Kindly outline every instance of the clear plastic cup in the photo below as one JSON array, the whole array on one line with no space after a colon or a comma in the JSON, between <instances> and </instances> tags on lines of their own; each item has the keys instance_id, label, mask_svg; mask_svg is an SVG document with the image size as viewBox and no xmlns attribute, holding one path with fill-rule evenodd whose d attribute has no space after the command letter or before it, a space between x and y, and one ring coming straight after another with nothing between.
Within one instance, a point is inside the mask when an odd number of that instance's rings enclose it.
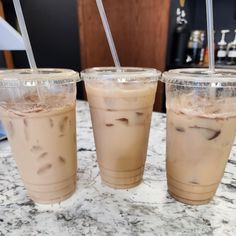
<instances>
[{"instance_id":1,"label":"clear plastic cup","mask_svg":"<svg viewBox=\"0 0 236 236\"><path fill-rule=\"evenodd\" d=\"M6 138L5 132L3 128L1 120L0 121L0 141L3 140L7 139Z\"/></svg>"},{"instance_id":2,"label":"clear plastic cup","mask_svg":"<svg viewBox=\"0 0 236 236\"><path fill-rule=\"evenodd\" d=\"M216 70L216 73L212 74L205 69L178 69L169 71L164 73L162 79L166 84L167 129L166 165L167 171L168 192L177 200L189 204L202 204L207 203L213 198L224 173L225 168L235 136L236 118L236 72L232 70Z\"/></svg>"},{"instance_id":3,"label":"clear plastic cup","mask_svg":"<svg viewBox=\"0 0 236 236\"><path fill-rule=\"evenodd\" d=\"M76 83L79 79L79 74L71 70L61 69L39 69L35 70L27 69L17 69L13 70L0 71L0 114L11 148L14 157L16 161L19 172L30 197L35 202L44 204L49 203L59 202L69 197L74 193L76 186L76 173L77 169L76 148L76 123L75 112L76 90Z\"/></svg>"},{"instance_id":4,"label":"clear plastic cup","mask_svg":"<svg viewBox=\"0 0 236 236\"><path fill-rule=\"evenodd\" d=\"M151 118L157 85L157 81L161 73L155 69L139 68L130 68L122 67L120 68L108 67L106 68L92 68L83 71L81 75L84 80L90 109L97 155L101 178L103 183L114 188L130 188L136 186L141 182L143 175L147 151L148 142Z\"/></svg>"}]
</instances>

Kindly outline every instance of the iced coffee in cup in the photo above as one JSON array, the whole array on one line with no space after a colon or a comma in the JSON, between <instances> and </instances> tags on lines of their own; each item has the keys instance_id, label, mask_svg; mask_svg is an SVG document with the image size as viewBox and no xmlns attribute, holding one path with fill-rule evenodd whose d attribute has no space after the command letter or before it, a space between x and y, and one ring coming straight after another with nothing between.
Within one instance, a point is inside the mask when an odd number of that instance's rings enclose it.
<instances>
[{"instance_id":1,"label":"iced coffee in cup","mask_svg":"<svg viewBox=\"0 0 236 236\"><path fill-rule=\"evenodd\" d=\"M76 172L77 168L76 149L75 101L76 97L76 83L79 77L77 73L71 70L61 69L39 69L37 70L23 69L17 70L6 70L0 72L0 114L18 169L23 182L31 199L36 202L45 204L59 202L69 197L74 193L76 185Z\"/></svg>"},{"instance_id":2,"label":"iced coffee in cup","mask_svg":"<svg viewBox=\"0 0 236 236\"><path fill-rule=\"evenodd\" d=\"M166 84L167 129L167 146L166 153L167 157L166 164L167 172L168 190L171 196L180 201L189 204L201 204L208 203L213 197L222 178L235 136L236 118L236 72L229 70L216 70L216 73L212 74L205 69L179 69L167 71L163 75L163 80Z\"/></svg>"},{"instance_id":3,"label":"iced coffee in cup","mask_svg":"<svg viewBox=\"0 0 236 236\"><path fill-rule=\"evenodd\" d=\"M143 175L147 151L148 142L151 118L155 96L157 85L157 80L161 73L154 69L136 68L128 68L122 67L118 69L111 67L105 68L93 68L82 71L82 78L84 79L91 115L97 156L102 182L107 185L114 188L130 188L136 186L141 182Z\"/></svg>"}]
</instances>

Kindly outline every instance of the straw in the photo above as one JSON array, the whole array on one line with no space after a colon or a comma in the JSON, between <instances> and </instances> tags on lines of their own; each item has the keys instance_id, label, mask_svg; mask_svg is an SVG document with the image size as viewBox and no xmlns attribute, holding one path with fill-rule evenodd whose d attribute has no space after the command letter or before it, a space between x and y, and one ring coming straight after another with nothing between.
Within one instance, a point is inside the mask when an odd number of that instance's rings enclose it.
<instances>
[{"instance_id":1,"label":"straw","mask_svg":"<svg viewBox=\"0 0 236 236\"><path fill-rule=\"evenodd\" d=\"M13 0L14 6L16 13L22 36L25 47L25 49L29 63L30 67L32 70L36 70L37 68L31 45L28 34L24 18L20 2L19 0ZM39 87L37 85L36 88L37 94L40 100L42 100L42 96L41 96ZM36 72L37 74L37 71Z\"/></svg>"},{"instance_id":2,"label":"straw","mask_svg":"<svg viewBox=\"0 0 236 236\"><path fill-rule=\"evenodd\" d=\"M209 61L209 71L212 73L216 72L215 71L215 66L214 49L214 36L213 19L213 5L212 0L206 0L206 5L207 23L207 27L208 43Z\"/></svg>"},{"instance_id":3,"label":"straw","mask_svg":"<svg viewBox=\"0 0 236 236\"><path fill-rule=\"evenodd\" d=\"M22 36L24 43L26 52L30 66L31 69L37 69L37 68L30 42L27 30L25 23L25 22L22 10L21 5L19 0L13 0L14 6L16 13L18 21L22 35Z\"/></svg>"},{"instance_id":4,"label":"straw","mask_svg":"<svg viewBox=\"0 0 236 236\"><path fill-rule=\"evenodd\" d=\"M120 63L119 60L115 46L113 39L108 22L104 8L102 1L103 0L96 0L97 5L102 22L106 35L107 39L110 49L113 59L115 66L119 68L120 67Z\"/></svg>"}]
</instances>

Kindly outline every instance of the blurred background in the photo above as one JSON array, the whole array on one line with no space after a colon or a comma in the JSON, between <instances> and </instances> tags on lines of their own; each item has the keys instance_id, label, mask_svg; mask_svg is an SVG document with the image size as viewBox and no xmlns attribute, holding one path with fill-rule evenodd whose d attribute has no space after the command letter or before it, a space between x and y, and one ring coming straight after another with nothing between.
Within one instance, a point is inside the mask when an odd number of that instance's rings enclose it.
<instances>
[{"instance_id":1,"label":"blurred background","mask_svg":"<svg viewBox=\"0 0 236 236\"><path fill-rule=\"evenodd\" d=\"M152 67L164 71L172 68L195 67L206 67L208 63L206 25L205 0L127 0L103 0L120 61L122 66L133 66ZM114 66L96 5L96 0L21 0L24 15L37 65L39 67L69 68L78 71L88 67L99 66ZM235 36L236 24L236 0L214 0L215 56L218 67L236 68L236 40ZM25 51L0 51L0 68L22 68L29 67ZM18 30L17 22L12 0L0 0L0 16L5 17L6 21ZM163 83L159 83L154 109L165 113L165 92ZM78 83L78 99L86 99L83 83Z\"/></svg>"}]
</instances>

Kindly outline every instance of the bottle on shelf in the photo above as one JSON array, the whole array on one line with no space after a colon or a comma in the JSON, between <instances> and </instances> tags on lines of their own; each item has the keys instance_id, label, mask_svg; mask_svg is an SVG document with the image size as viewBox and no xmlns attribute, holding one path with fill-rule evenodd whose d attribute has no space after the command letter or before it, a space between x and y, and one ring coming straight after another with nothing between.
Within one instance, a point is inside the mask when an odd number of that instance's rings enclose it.
<instances>
[{"instance_id":1,"label":"bottle on shelf","mask_svg":"<svg viewBox=\"0 0 236 236\"><path fill-rule=\"evenodd\" d=\"M219 64L224 64L226 63L227 49L227 44L225 40L225 35L230 31L228 30L221 30L221 35L222 33L221 39L218 43L217 46L216 59L216 63Z\"/></svg>"},{"instance_id":2,"label":"bottle on shelf","mask_svg":"<svg viewBox=\"0 0 236 236\"><path fill-rule=\"evenodd\" d=\"M203 44L201 39L201 35L203 31L199 30L195 30L193 31L192 31L190 36L186 52L186 58L185 60L186 64L199 64L201 55L202 44Z\"/></svg>"},{"instance_id":3,"label":"bottle on shelf","mask_svg":"<svg viewBox=\"0 0 236 236\"><path fill-rule=\"evenodd\" d=\"M177 8L176 15L177 15L176 20L176 26L174 34L173 55L173 63L175 66L176 67L181 66L185 64L185 53L188 41L189 35L188 22L186 18L186 14L184 8L183 10L182 6L181 4L181 8Z\"/></svg>"},{"instance_id":4,"label":"bottle on shelf","mask_svg":"<svg viewBox=\"0 0 236 236\"><path fill-rule=\"evenodd\" d=\"M234 31L235 33L235 37L233 41L228 44L227 53L227 64L230 65L236 65L236 30Z\"/></svg>"},{"instance_id":5,"label":"bottle on shelf","mask_svg":"<svg viewBox=\"0 0 236 236\"><path fill-rule=\"evenodd\" d=\"M208 66L209 64L209 59L208 50L208 46L206 46L204 54L204 58L203 63L204 66Z\"/></svg>"},{"instance_id":6,"label":"bottle on shelf","mask_svg":"<svg viewBox=\"0 0 236 236\"><path fill-rule=\"evenodd\" d=\"M209 60L208 49L207 38L205 42L204 56L202 65L204 66L208 66L209 64ZM215 41L214 44L214 56L216 59L216 50ZM215 34L215 31L214 32Z\"/></svg>"},{"instance_id":7,"label":"bottle on shelf","mask_svg":"<svg viewBox=\"0 0 236 236\"><path fill-rule=\"evenodd\" d=\"M206 53L205 54L206 48L206 35L205 31L202 31L200 35L201 45L201 50L200 54L199 65L203 65L204 63L204 57Z\"/></svg>"}]
</instances>

